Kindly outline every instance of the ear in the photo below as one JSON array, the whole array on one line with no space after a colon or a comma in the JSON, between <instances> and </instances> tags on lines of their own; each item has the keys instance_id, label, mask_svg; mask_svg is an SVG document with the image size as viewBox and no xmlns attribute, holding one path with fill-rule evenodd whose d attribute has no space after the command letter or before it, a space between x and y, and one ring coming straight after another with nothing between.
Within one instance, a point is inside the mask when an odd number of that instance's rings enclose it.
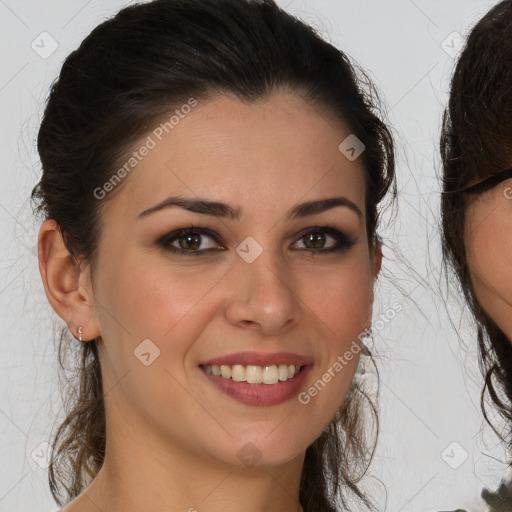
<instances>
[{"instance_id":1,"label":"ear","mask_svg":"<svg viewBox=\"0 0 512 512\"><path fill-rule=\"evenodd\" d=\"M380 272L382 260L382 244L377 240L373 241L372 254L372 271L373 279L375 280Z\"/></svg>"},{"instance_id":2,"label":"ear","mask_svg":"<svg viewBox=\"0 0 512 512\"><path fill-rule=\"evenodd\" d=\"M82 269L67 249L59 226L55 220L51 219L44 222L39 230L38 245L39 269L47 298L54 310L66 323L74 336L78 337L77 328L82 325L82 340L86 340L98 337L100 333L94 317L94 301L90 276L89 267Z\"/></svg>"},{"instance_id":3,"label":"ear","mask_svg":"<svg viewBox=\"0 0 512 512\"><path fill-rule=\"evenodd\" d=\"M380 272L382 260L382 245L378 240L374 240L372 246L370 246L371 256L371 260L370 262L372 274L373 279L371 280L370 289L370 298L367 318L365 323L367 331L371 328L372 322L373 313L374 291L374 282Z\"/></svg>"}]
</instances>

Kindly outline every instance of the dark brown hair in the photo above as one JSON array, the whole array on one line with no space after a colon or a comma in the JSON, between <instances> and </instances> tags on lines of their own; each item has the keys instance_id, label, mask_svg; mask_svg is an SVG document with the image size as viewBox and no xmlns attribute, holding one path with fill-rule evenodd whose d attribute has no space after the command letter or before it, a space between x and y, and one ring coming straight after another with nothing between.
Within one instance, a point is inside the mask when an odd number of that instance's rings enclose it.
<instances>
[{"instance_id":1,"label":"dark brown hair","mask_svg":"<svg viewBox=\"0 0 512 512\"><path fill-rule=\"evenodd\" d=\"M445 264L454 270L465 298L476 321L479 352L479 364L485 378L485 384L481 394L481 406L485 419L510 448L512 440L512 343L481 306L476 298L467 261L464 237L465 214L468 202L474 196L456 192L471 184L489 177L510 166L512 156L512 1L503 1L496 5L473 27L457 62L451 83L449 103L443 117L443 126L440 144L443 167L443 191L441 205L443 239L442 244ZM500 415L506 420L505 430L496 428L487 413L485 402L486 391L497 407Z\"/></svg>"},{"instance_id":2,"label":"dark brown hair","mask_svg":"<svg viewBox=\"0 0 512 512\"><path fill-rule=\"evenodd\" d=\"M95 28L65 61L49 95L37 141L44 174L31 195L46 219L56 219L72 257L94 267L100 228L99 203L92 193L107 181L125 158L135 140L150 131L162 116L193 98L202 101L217 93L228 93L248 103L263 99L280 88L297 94L345 123L366 148L361 156L365 171L367 231L371 245L377 240L376 230L381 202L389 191L396 195L393 140L380 112L378 97L369 78L341 52L320 38L312 28L282 10L271 0L157 0L128 7ZM367 393L355 383L335 422L307 449L300 487L300 502L306 512L336 511L335 496L345 505L349 495L372 507L358 485L370 462L375 448L365 437L370 437L360 408ZM77 496L102 467L105 453L105 416L97 338L81 346L78 395L67 400L67 417L56 433L49 471L50 490L59 505ZM62 346L67 334L64 329L60 336L59 357L62 365ZM372 401L368 400L373 418L378 426L378 417Z\"/></svg>"}]
</instances>

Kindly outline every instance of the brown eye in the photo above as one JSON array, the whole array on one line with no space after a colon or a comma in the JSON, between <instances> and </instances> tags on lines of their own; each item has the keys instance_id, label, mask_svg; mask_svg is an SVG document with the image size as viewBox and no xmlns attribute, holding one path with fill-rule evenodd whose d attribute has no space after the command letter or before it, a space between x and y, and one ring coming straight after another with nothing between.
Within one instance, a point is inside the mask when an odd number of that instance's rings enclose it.
<instances>
[{"instance_id":1,"label":"brown eye","mask_svg":"<svg viewBox=\"0 0 512 512\"><path fill-rule=\"evenodd\" d=\"M218 248L219 244L217 234L203 228L189 228L179 230L168 234L161 238L158 242L164 249L182 255L202 255L214 251L223 250ZM205 242L208 239L213 240L214 244Z\"/></svg>"},{"instance_id":2,"label":"brown eye","mask_svg":"<svg viewBox=\"0 0 512 512\"><path fill-rule=\"evenodd\" d=\"M350 247L355 244L355 241L343 233L333 228L324 227L311 229L305 233L303 233L298 242L302 242L306 248L301 250L309 250L314 253L324 253L336 251L341 251ZM325 246L329 239L334 240L334 245L332 241L326 249Z\"/></svg>"},{"instance_id":3,"label":"brown eye","mask_svg":"<svg viewBox=\"0 0 512 512\"><path fill-rule=\"evenodd\" d=\"M326 235L321 232L312 232L304 236L300 239L303 240L306 248L319 249L323 248L323 247L326 242Z\"/></svg>"},{"instance_id":4,"label":"brown eye","mask_svg":"<svg viewBox=\"0 0 512 512\"><path fill-rule=\"evenodd\" d=\"M195 233L189 233L191 234L182 235L177 238L180 248L185 249L198 250L201 245L201 239L202 235Z\"/></svg>"}]
</instances>

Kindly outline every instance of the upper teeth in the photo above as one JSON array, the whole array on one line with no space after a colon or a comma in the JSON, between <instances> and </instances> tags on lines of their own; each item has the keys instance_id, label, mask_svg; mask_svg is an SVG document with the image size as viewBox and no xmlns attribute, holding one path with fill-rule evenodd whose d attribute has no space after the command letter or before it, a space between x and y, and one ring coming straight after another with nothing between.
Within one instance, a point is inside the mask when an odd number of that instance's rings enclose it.
<instances>
[{"instance_id":1,"label":"upper teeth","mask_svg":"<svg viewBox=\"0 0 512 512\"><path fill-rule=\"evenodd\" d=\"M301 366L297 365L288 365L284 364L264 366L250 365L238 365L205 365L205 371L209 373L239 382L245 382L253 384L275 384L281 381L285 381L292 378L299 373Z\"/></svg>"}]
</instances>

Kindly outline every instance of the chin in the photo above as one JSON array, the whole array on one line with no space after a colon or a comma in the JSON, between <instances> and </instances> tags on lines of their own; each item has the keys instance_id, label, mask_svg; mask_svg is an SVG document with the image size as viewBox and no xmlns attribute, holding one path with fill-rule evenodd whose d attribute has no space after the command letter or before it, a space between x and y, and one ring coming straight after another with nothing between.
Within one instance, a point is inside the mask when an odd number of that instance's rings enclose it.
<instances>
[{"instance_id":1,"label":"chin","mask_svg":"<svg viewBox=\"0 0 512 512\"><path fill-rule=\"evenodd\" d=\"M231 438L211 452L212 456L218 461L230 466L234 466L239 468L258 469L268 469L281 466L297 460L302 464L304 455L307 448L314 440L300 438L290 438L289 434L284 440L281 436L276 436L272 439L272 434L264 433L259 436L254 434L242 436L237 436L233 439Z\"/></svg>"}]
</instances>

